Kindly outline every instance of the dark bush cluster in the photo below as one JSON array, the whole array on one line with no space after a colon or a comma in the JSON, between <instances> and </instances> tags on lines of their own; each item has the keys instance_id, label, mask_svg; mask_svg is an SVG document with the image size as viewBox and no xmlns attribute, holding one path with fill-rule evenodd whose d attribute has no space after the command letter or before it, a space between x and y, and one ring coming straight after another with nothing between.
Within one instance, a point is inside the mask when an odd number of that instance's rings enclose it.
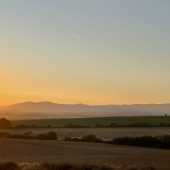
<instances>
[{"instance_id":1,"label":"dark bush cluster","mask_svg":"<svg viewBox=\"0 0 170 170\"><path fill-rule=\"evenodd\" d=\"M103 140L98 138L94 135L88 134L90 135L86 135L82 136L81 141L86 142L91 142L100 143L104 143L104 141Z\"/></svg>"},{"instance_id":2,"label":"dark bush cluster","mask_svg":"<svg viewBox=\"0 0 170 170\"><path fill-rule=\"evenodd\" d=\"M0 121L0 129L7 129L11 127L11 125L10 121L4 118L1 118Z\"/></svg>"},{"instance_id":3,"label":"dark bush cluster","mask_svg":"<svg viewBox=\"0 0 170 170\"><path fill-rule=\"evenodd\" d=\"M112 168L108 166L104 166L90 165L85 165L87 164L81 165L75 164L65 163L53 164L45 163L40 165L40 170L45 170L43 169L48 170L120 170L116 168ZM129 170L131 169L126 169ZM137 170L136 168L135 170Z\"/></svg>"},{"instance_id":4,"label":"dark bush cluster","mask_svg":"<svg viewBox=\"0 0 170 170\"><path fill-rule=\"evenodd\" d=\"M29 132L26 132L22 134L13 134L13 135L7 132L0 132L0 138L11 138L24 139L34 139L34 136L30 135L33 133L31 131L27 131Z\"/></svg>"},{"instance_id":5,"label":"dark bush cluster","mask_svg":"<svg viewBox=\"0 0 170 170\"><path fill-rule=\"evenodd\" d=\"M126 137L118 137L111 139L113 140L105 141L103 140L98 138L94 135L90 134L86 135L85 135L80 138L72 138L66 135L64 137L62 140L65 141L87 142L102 143L112 144L123 145L138 146L142 147L146 147L161 148L170 149L170 135L161 135L153 137L151 136L132 137L124 136ZM13 135L7 132L0 132L0 138L7 138L26 139L31 139L48 140L57 140L58 138L56 133L52 131L50 131L46 133L40 134L36 136L33 136L31 131L27 131L22 134L13 134Z\"/></svg>"},{"instance_id":6,"label":"dark bush cluster","mask_svg":"<svg viewBox=\"0 0 170 170\"><path fill-rule=\"evenodd\" d=\"M170 127L170 123L161 123L157 126L160 127Z\"/></svg>"},{"instance_id":7,"label":"dark bush cluster","mask_svg":"<svg viewBox=\"0 0 170 170\"><path fill-rule=\"evenodd\" d=\"M65 141L69 141L84 142L90 142L99 143L103 143L106 141L102 141L104 140L98 138L94 135L90 134L86 135L85 135L80 138L72 138L66 135L67 136L64 136L63 140Z\"/></svg>"},{"instance_id":8,"label":"dark bush cluster","mask_svg":"<svg viewBox=\"0 0 170 170\"><path fill-rule=\"evenodd\" d=\"M0 132L0 138L11 138L12 135L10 133L6 132Z\"/></svg>"},{"instance_id":9,"label":"dark bush cluster","mask_svg":"<svg viewBox=\"0 0 170 170\"><path fill-rule=\"evenodd\" d=\"M140 122L138 123L134 123L126 124L126 125L124 124L110 123L110 125L105 125L100 123L96 123L95 127L98 128L108 128L129 127L170 127L170 123L163 123L156 125L152 125L149 123L144 122ZM33 128L51 128L51 125L43 126L42 126L35 124L27 125L23 124L19 124L12 128L20 129ZM70 123L67 125L59 128L91 128L90 126L86 126ZM3 125L2 125L1 121L0 123L0 129L10 128L10 124L9 126L10 121L6 120L8 121L8 125L4 126L4 122Z\"/></svg>"},{"instance_id":10,"label":"dark bush cluster","mask_svg":"<svg viewBox=\"0 0 170 170\"><path fill-rule=\"evenodd\" d=\"M74 164L66 163L52 164L48 163L45 163L41 164L38 170L156 170L156 168L152 167L141 167L143 168L132 167L124 166L124 165L116 167L117 166L111 166L105 165L101 166L97 165L83 164L79 165L81 164Z\"/></svg>"},{"instance_id":11,"label":"dark bush cluster","mask_svg":"<svg viewBox=\"0 0 170 170\"><path fill-rule=\"evenodd\" d=\"M62 127L65 128L91 128L88 126L84 126L71 123L70 123L67 125Z\"/></svg>"},{"instance_id":12,"label":"dark bush cluster","mask_svg":"<svg viewBox=\"0 0 170 170\"><path fill-rule=\"evenodd\" d=\"M113 140L108 141L106 142L110 144L127 145L135 146L148 147L161 148L165 148L170 149L170 135L163 135L154 137L150 136L134 137L127 137L129 136L122 137L118 137L113 139Z\"/></svg>"},{"instance_id":13,"label":"dark bush cluster","mask_svg":"<svg viewBox=\"0 0 170 170\"><path fill-rule=\"evenodd\" d=\"M13 128L19 129L32 128L51 128L51 126L50 125L46 126L41 126L34 124L29 125L21 124L19 125L17 125Z\"/></svg>"},{"instance_id":14,"label":"dark bush cluster","mask_svg":"<svg viewBox=\"0 0 170 170\"><path fill-rule=\"evenodd\" d=\"M0 138L8 138L23 139L33 139L48 140L57 140L58 138L57 139L57 134L55 132L51 131L50 131L46 133L40 134L36 136L33 136L31 131L27 131L27 132L22 133L24 134L13 134L13 135L7 132L0 132Z\"/></svg>"},{"instance_id":15,"label":"dark bush cluster","mask_svg":"<svg viewBox=\"0 0 170 170\"><path fill-rule=\"evenodd\" d=\"M36 138L36 139L47 140L57 140L58 138L56 133L52 131L49 131L49 132L37 135Z\"/></svg>"},{"instance_id":16,"label":"dark bush cluster","mask_svg":"<svg viewBox=\"0 0 170 170\"><path fill-rule=\"evenodd\" d=\"M113 140L105 141L103 140L98 138L94 135L88 134L90 135L85 135L80 138L73 138L66 136L62 139L65 141L69 141L84 142L104 143L110 144L125 145L135 146L146 147L161 148L170 149L170 135L164 135L152 137L152 136L133 137L127 137L129 136L122 137L118 137L111 139Z\"/></svg>"},{"instance_id":17,"label":"dark bush cluster","mask_svg":"<svg viewBox=\"0 0 170 170\"><path fill-rule=\"evenodd\" d=\"M66 134L63 138L63 141L72 141L72 138L67 135Z\"/></svg>"},{"instance_id":18,"label":"dark bush cluster","mask_svg":"<svg viewBox=\"0 0 170 170\"><path fill-rule=\"evenodd\" d=\"M2 162L4 163L0 163L0 170L20 170L20 168L18 164L14 162Z\"/></svg>"},{"instance_id":19,"label":"dark bush cluster","mask_svg":"<svg viewBox=\"0 0 170 170\"><path fill-rule=\"evenodd\" d=\"M121 127L157 127L155 126L145 122L140 122L138 123L133 123L125 125L123 124L112 123L109 125L105 125L98 123L97 122L95 127L98 128L106 128Z\"/></svg>"},{"instance_id":20,"label":"dark bush cluster","mask_svg":"<svg viewBox=\"0 0 170 170\"><path fill-rule=\"evenodd\" d=\"M124 165L120 166L113 166L103 165L103 166L87 164L79 164L61 163L56 164L44 163L34 166L36 165L30 165L28 164L24 166L16 163L14 162L4 162L0 163L0 170L156 170L156 168L152 167L139 167L141 168L125 166Z\"/></svg>"}]
</instances>

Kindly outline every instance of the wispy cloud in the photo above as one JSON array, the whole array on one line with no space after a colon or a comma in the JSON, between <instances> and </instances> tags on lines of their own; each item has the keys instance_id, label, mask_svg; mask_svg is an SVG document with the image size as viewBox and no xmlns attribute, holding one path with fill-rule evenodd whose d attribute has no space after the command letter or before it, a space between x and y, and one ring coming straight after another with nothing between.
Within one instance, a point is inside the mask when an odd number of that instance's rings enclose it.
<instances>
[{"instance_id":1,"label":"wispy cloud","mask_svg":"<svg viewBox=\"0 0 170 170\"><path fill-rule=\"evenodd\" d=\"M33 73L31 73L31 75L37 77L41 77L41 75Z\"/></svg>"}]
</instances>

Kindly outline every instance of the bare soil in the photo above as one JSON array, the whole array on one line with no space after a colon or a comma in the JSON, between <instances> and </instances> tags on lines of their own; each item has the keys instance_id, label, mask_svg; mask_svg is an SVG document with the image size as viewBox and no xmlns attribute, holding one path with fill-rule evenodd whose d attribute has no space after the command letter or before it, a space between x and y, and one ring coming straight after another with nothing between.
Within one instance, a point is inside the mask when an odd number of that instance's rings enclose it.
<instances>
[{"instance_id":1,"label":"bare soil","mask_svg":"<svg viewBox=\"0 0 170 170\"><path fill-rule=\"evenodd\" d=\"M52 141L32 140L10 139L0 139L0 160L3 161L29 162L32 163L34 162L39 163L47 162L52 163L59 163L65 162L83 164L111 165L119 165L126 164L132 166L151 166L156 167L161 170L170 170L170 150L157 149L136 147L104 144L92 143L73 142L59 141Z\"/></svg>"}]
</instances>

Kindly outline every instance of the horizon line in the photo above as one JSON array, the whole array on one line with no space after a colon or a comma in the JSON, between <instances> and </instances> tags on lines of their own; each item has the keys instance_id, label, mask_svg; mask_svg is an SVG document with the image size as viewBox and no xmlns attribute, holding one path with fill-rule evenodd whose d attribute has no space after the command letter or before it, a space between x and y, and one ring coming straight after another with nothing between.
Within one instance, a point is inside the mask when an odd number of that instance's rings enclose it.
<instances>
[{"instance_id":1,"label":"horizon line","mask_svg":"<svg viewBox=\"0 0 170 170\"><path fill-rule=\"evenodd\" d=\"M88 104L80 103L71 104L67 103L68 104L64 103L57 103L50 101L42 101L36 102L30 101L27 101L23 102L17 103L5 105L0 106L1 107L9 106L14 105L28 103L32 103L36 104L41 103L49 103L61 105L79 105L94 106L126 106L141 105L161 105L170 104L170 103L141 103L127 104L96 104L92 105Z\"/></svg>"}]
</instances>

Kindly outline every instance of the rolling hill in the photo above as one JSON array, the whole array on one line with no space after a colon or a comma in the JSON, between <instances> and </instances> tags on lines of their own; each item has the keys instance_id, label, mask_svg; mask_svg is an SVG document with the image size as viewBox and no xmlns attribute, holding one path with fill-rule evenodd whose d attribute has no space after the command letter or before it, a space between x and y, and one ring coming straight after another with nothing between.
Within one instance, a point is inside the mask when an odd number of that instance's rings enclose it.
<instances>
[{"instance_id":1,"label":"rolling hill","mask_svg":"<svg viewBox=\"0 0 170 170\"><path fill-rule=\"evenodd\" d=\"M32 102L26 102L22 103L10 105L0 107L0 113L49 113L114 113L128 115L128 114L139 115L160 115L169 114L170 112L170 104L145 104L125 105L95 105L75 104L61 104L49 102L36 102L38 103Z\"/></svg>"}]
</instances>

